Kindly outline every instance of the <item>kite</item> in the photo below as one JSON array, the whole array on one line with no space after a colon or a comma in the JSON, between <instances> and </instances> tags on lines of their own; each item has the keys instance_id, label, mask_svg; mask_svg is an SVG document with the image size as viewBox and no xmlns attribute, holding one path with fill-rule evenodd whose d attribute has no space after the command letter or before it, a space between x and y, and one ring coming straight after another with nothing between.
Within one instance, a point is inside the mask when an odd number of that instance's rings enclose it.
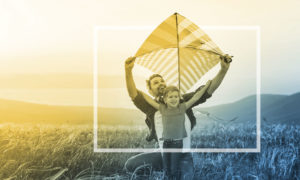
<instances>
[{"instance_id":1,"label":"kite","mask_svg":"<svg viewBox=\"0 0 300 180\"><path fill-rule=\"evenodd\" d=\"M224 54L221 50L210 38L207 34L196 25L186 18L176 13L175 13L164 21L152 32L139 49L135 55L137 64L155 73L161 74L169 85L174 85L178 86L181 92L184 93L188 91L194 84L200 80L202 76L216 65L217 65L220 60L220 56L224 56Z\"/></svg>"}]
</instances>

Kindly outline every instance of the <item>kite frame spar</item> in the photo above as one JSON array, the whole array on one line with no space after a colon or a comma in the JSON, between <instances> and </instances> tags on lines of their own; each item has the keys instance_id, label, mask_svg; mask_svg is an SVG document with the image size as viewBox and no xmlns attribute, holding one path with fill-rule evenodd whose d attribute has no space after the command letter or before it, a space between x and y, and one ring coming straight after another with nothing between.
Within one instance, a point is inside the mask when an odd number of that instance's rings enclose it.
<instances>
[{"instance_id":1,"label":"kite frame spar","mask_svg":"<svg viewBox=\"0 0 300 180\"><path fill-rule=\"evenodd\" d=\"M177 15L178 13L176 12L174 13L176 17L176 26L177 42L177 49L178 65L178 84L179 92L181 92L180 83L180 55L179 40L178 25L178 19Z\"/></svg>"}]
</instances>

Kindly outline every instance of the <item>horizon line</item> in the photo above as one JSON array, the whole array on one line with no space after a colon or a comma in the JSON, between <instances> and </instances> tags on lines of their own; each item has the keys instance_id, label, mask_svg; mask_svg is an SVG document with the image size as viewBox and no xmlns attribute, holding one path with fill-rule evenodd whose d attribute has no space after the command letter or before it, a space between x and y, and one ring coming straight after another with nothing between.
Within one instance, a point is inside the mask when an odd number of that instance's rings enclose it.
<instances>
[{"instance_id":1,"label":"horizon line","mask_svg":"<svg viewBox=\"0 0 300 180\"><path fill-rule=\"evenodd\" d=\"M14 101L17 103L25 103L37 105L53 106L68 107L93 107L93 106L92 102L90 105L70 104L64 104L46 103L39 102L32 100L34 101L26 100L10 99L6 98L0 98L0 101ZM230 104L235 103L244 99L252 96L256 96L258 94L252 94L245 96L238 99L239 100L230 101L226 103L221 103L213 105L207 105L209 106L202 105L203 108L209 108L217 106ZM120 107L102 106L98 106L98 108L102 108L121 109L136 109L138 108L124 107ZM300 91L295 93L289 94L282 94L266 93L262 93L259 95L271 95L288 96L292 96L292 95L300 93Z\"/></svg>"}]
</instances>

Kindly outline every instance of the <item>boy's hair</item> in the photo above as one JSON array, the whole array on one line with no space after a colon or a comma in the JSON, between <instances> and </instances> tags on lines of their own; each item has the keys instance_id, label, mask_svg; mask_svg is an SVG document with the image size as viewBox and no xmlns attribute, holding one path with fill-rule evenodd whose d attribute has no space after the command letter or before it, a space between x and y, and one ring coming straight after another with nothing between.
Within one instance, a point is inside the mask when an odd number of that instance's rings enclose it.
<instances>
[{"instance_id":1,"label":"boy's hair","mask_svg":"<svg viewBox=\"0 0 300 180\"><path fill-rule=\"evenodd\" d=\"M180 97L180 94L179 89L175 86L167 86L164 91L163 96L163 98L166 98L168 93L170 92L177 91Z\"/></svg>"},{"instance_id":2,"label":"boy's hair","mask_svg":"<svg viewBox=\"0 0 300 180\"><path fill-rule=\"evenodd\" d=\"M150 91L151 89L151 80L156 77L159 77L163 79L163 77L159 74L154 74L150 76L148 80L146 80L147 87Z\"/></svg>"}]
</instances>

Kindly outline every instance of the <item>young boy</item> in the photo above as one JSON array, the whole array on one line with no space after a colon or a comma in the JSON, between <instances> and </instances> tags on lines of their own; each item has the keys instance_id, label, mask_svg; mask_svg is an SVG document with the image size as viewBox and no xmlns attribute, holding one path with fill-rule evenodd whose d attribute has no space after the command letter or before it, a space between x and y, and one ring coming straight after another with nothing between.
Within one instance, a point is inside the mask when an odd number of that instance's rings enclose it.
<instances>
[{"instance_id":1,"label":"young boy","mask_svg":"<svg viewBox=\"0 0 300 180\"><path fill-rule=\"evenodd\" d=\"M178 88L174 86L169 86L165 88L163 96L164 103L158 103L148 96L149 95L143 94L144 98L150 105L159 110L162 116L163 133L161 139L159 139L163 141L163 148L182 148L183 144L182 141L187 135L184 124L185 124L185 116L186 110L192 106L196 101L202 97L211 83L211 81L208 81L204 88L197 92L190 100L186 102L180 103L180 93ZM163 164L165 172L168 177L175 180L179 173L177 169L182 153L163 153Z\"/></svg>"}]
</instances>

